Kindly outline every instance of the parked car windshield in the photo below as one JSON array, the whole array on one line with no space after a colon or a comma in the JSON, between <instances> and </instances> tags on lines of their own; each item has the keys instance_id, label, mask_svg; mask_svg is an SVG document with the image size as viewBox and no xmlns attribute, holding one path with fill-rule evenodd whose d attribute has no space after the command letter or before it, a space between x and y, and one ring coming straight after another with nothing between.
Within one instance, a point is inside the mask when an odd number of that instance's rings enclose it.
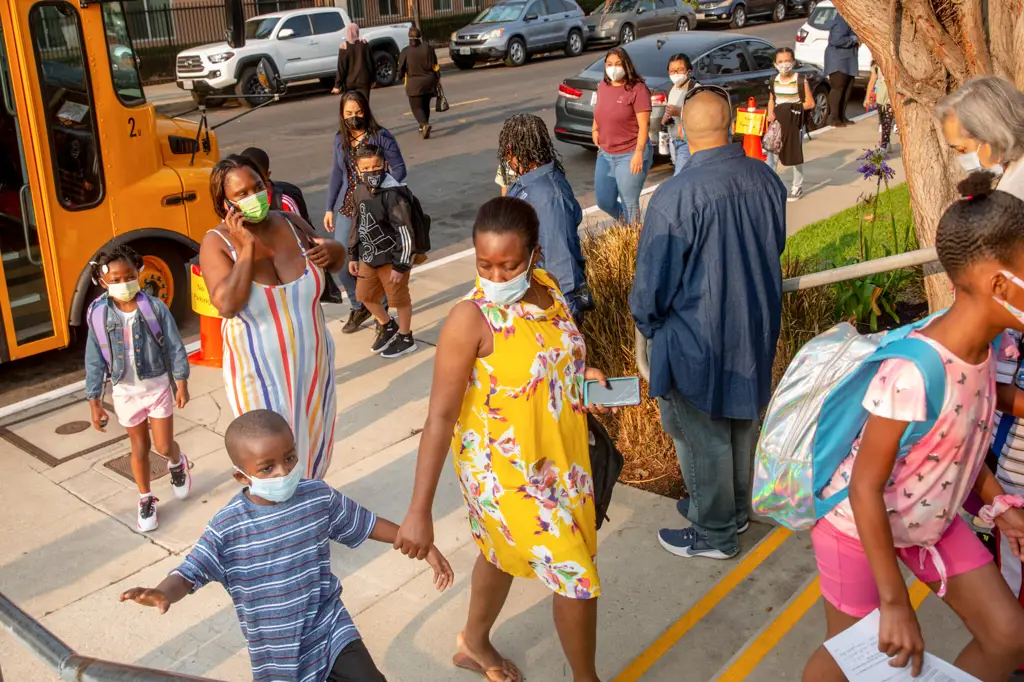
<instances>
[{"instance_id":1,"label":"parked car windshield","mask_svg":"<svg viewBox=\"0 0 1024 682\"><path fill-rule=\"evenodd\" d=\"M247 21L245 27L246 39L268 39L280 19L276 17L269 17L267 18L257 18Z\"/></svg>"},{"instance_id":2,"label":"parked car windshield","mask_svg":"<svg viewBox=\"0 0 1024 682\"><path fill-rule=\"evenodd\" d=\"M815 29L824 30L829 30L837 14L837 10L833 7L821 6L817 6L808 19L808 24Z\"/></svg>"},{"instance_id":3,"label":"parked car windshield","mask_svg":"<svg viewBox=\"0 0 1024 682\"><path fill-rule=\"evenodd\" d=\"M473 23L499 23L518 20L525 6L525 3L507 3L505 4L495 5L485 10L475 19Z\"/></svg>"}]
</instances>

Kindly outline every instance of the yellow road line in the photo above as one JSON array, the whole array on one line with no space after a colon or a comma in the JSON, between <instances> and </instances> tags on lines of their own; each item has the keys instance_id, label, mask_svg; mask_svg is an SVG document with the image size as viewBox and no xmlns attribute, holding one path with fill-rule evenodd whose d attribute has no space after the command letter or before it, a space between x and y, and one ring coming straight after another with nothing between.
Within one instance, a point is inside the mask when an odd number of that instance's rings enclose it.
<instances>
[{"instance_id":1,"label":"yellow road line","mask_svg":"<svg viewBox=\"0 0 1024 682\"><path fill-rule=\"evenodd\" d=\"M450 108L472 104L487 101L491 98L485 97L477 99L461 102L450 103ZM410 116L412 112L405 112L402 116Z\"/></svg>"},{"instance_id":2,"label":"yellow road line","mask_svg":"<svg viewBox=\"0 0 1024 682\"><path fill-rule=\"evenodd\" d=\"M777 527L772 531L734 568L724 577L688 611L662 634L652 645L635 659L615 678L613 682L636 682L691 629L791 536L793 532L783 527Z\"/></svg>"},{"instance_id":3,"label":"yellow road line","mask_svg":"<svg viewBox=\"0 0 1024 682\"><path fill-rule=\"evenodd\" d=\"M718 682L739 682L747 677L805 614L820 598L820 577L814 579L743 652L725 672L718 678Z\"/></svg>"},{"instance_id":4,"label":"yellow road line","mask_svg":"<svg viewBox=\"0 0 1024 682\"><path fill-rule=\"evenodd\" d=\"M722 675L717 678L717 682L741 682L746 679L792 628L800 621L821 595L820 588L820 578L816 577L797 597L790 602L782 613L754 640ZM917 610L931 592L930 587L916 579L908 589L912 607Z\"/></svg>"}]
</instances>

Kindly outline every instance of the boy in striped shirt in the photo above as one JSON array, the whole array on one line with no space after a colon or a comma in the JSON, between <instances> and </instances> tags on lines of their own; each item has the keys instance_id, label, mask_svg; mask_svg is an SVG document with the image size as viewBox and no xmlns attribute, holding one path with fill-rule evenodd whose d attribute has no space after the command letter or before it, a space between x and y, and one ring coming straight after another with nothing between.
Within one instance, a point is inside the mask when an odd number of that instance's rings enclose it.
<instances>
[{"instance_id":1,"label":"boy in striped shirt","mask_svg":"<svg viewBox=\"0 0 1024 682\"><path fill-rule=\"evenodd\" d=\"M290 427L280 415L270 410L256 410L236 418L225 432L226 447L235 469L234 478L245 486L213 519L184 562L155 588L132 588L119 597L166 612L171 605L210 582L221 582L231 595L250 656L254 682L384 682L341 600L341 582L331 573L329 539L355 549L367 539L393 544L398 528L394 523L380 518L320 480L303 480ZM434 585L442 592L454 579L449 564L434 546L425 559L434 570Z\"/></svg>"}]
</instances>

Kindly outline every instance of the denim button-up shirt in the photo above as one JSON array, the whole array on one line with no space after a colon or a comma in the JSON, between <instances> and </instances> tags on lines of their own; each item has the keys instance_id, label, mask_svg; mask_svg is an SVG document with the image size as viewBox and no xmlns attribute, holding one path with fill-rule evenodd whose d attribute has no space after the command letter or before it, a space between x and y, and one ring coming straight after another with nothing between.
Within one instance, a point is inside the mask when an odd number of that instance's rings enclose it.
<instances>
[{"instance_id":1,"label":"denim button-up shirt","mask_svg":"<svg viewBox=\"0 0 1024 682\"><path fill-rule=\"evenodd\" d=\"M149 297L164 336L164 348L156 341L140 311L133 319L132 327L135 367L138 377L144 380L158 377L168 373L168 360L170 365L172 391L176 389L174 382L188 379L190 371L187 354L178 329L167 306L157 298ZM111 361L109 369L104 359L94 330L90 327L86 348L86 399L98 399L102 395L104 382L108 374L113 385L121 381L125 374L125 345L121 319L113 309L114 303L104 293L101 298L106 307L105 324L110 347ZM139 296L147 295L140 292Z\"/></svg>"},{"instance_id":2,"label":"denim button-up shirt","mask_svg":"<svg viewBox=\"0 0 1024 682\"><path fill-rule=\"evenodd\" d=\"M746 157L738 144L698 151L679 174L660 185L647 208L638 249L636 273L629 304L638 329L651 341L651 396L665 397L675 388L695 408L714 418L755 419L770 399L773 361L781 322L782 277L780 259L786 236L786 188L776 174L762 161Z\"/></svg>"}]
</instances>

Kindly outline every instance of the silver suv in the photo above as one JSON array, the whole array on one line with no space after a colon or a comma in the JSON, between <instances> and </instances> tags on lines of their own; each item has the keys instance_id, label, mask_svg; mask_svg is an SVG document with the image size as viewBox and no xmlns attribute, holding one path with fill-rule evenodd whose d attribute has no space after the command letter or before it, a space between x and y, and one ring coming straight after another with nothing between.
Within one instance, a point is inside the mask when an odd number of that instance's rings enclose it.
<instances>
[{"instance_id":1,"label":"silver suv","mask_svg":"<svg viewBox=\"0 0 1024 682\"><path fill-rule=\"evenodd\" d=\"M608 0L596 8L586 19L588 44L610 43L617 44L627 44L638 38L653 34L674 31L687 31L694 28L697 22L696 14L692 6L683 0Z\"/></svg>"},{"instance_id":2,"label":"silver suv","mask_svg":"<svg viewBox=\"0 0 1024 682\"><path fill-rule=\"evenodd\" d=\"M582 54L585 44L584 13L573 0L504 0L486 9L470 24L452 34L450 42L450 57L459 69L470 69L479 62L504 60L508 66L522 66L532 55L562 50L569 58Z\"/></svg>"}]
</instances>

